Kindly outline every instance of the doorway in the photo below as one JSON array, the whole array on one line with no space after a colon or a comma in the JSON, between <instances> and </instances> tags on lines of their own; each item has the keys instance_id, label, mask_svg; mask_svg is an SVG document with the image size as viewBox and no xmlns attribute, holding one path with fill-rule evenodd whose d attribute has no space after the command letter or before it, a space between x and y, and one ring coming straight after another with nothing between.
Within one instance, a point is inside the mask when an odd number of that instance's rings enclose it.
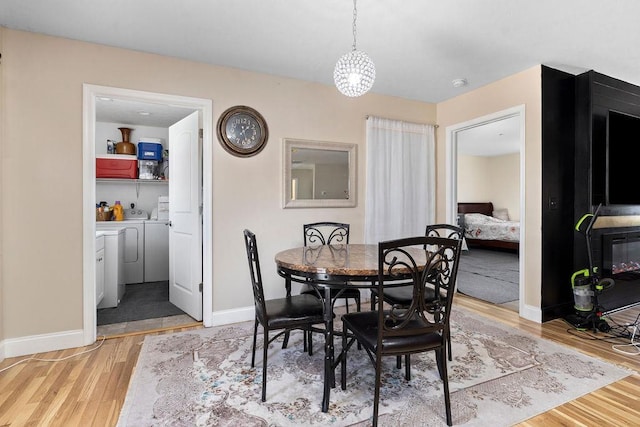
<instances>
[{"instance_id":1,"label":"doorway","mask_svg":"<svg viewBox=\"0 0 640 427\"><path fill-rule=\"evenodd\" d=\"M96 281L95 256L95 231L96 175L95 171L96 143L96 104L99 99L115 99L146 104L161 109L163 105L168 109L182 108L186 111L198 111L201 118L201 149L198 154L202 169L202 272L202 320L205 327L212 325L212 241L206 236L211 236L212 224L211 208L212 204L212 100L179 96L84 84L83 90L83 245L83 331L86 345L95 341L97 332L96 323L95 285Z\"/></svg>"},{"instance_id":2,"label":"doorway","mask_svg":"<svg viewBox=\"0 0 640 427\"><path fill-rule=\"evenodd\" d=\"M457 202L470 202L470 200L458 200L459 156L463 148L462 144L465 136L468 132L476 132L506 120L515 121L517 129L517 138L515 142L517 146L519 155L519 186L518 203L520 224L525 224L525 188L524 184L525 170L525 112L524 105L522 105L464 122L446 128L446 163L447 167L446 176L446 214L447 222L454 224L458 223L457 212ZM524 300L524 291L526 287L524 271L525 250L524 233L524 226L520 227L518 267L518 312L523 313L525 309Z\"/></svg>"}]
</instances>

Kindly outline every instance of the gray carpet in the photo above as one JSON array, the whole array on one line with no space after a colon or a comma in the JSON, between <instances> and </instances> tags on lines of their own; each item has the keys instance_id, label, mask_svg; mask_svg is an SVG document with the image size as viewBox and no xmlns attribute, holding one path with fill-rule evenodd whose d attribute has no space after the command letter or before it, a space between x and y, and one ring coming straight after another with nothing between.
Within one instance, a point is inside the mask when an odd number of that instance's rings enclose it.
<instances>
[{"instance_id":1,"label":"gray carpet","mask_svg":"<svg viewBox=\"0 0 640 427\"><path fill-rule=\"evenodd\" d=\"M110 324L178 315L185 314L184 312L169 302L169 290L168 281L160 281L126 285L126 290L121 302L116 308L97 309L97 325L100 326Z\"/></svg>"},{"instance_id":2,"label":"gray carpet","mask_svg":"<svg viewBox=\"0 0 640 427\"><path fill-rule=\"evenodd\" d=\"M458 292L496 304L500 304L518 300L519 296L519 258L517 253L476 248L463 251L458 269L457 284Z\"/></svg>"}]
</instances>

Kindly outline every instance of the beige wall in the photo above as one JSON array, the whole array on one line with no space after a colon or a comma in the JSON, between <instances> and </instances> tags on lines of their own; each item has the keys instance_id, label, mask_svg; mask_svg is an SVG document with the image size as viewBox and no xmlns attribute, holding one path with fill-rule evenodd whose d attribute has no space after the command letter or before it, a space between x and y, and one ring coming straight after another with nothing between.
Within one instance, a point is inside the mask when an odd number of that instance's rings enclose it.
<instances>
[{"instance_id":1,"label":"beige wall","mask_svg":"<svg viewBox=\"0 0 640 427\"><path fill-rule=\"evenodd\" d=\"M457 162L457 197L459 202L492 202L495 209L508 209L510 219L516 221L520 219L520 158L519 153L499 156L480 156L458 155Z\"/></svg>"},{"instance_id":2,"label":"beige wall","mask_svg":"<svg viewBox=\"0 0 640 427\"><path fill-rule=\"evenodd\" d=\"M4 251L3 210L3 203L5 191L4 166L4 147L6 139L4 130L5 128L4 124L6 119L5 96L6 90L3 69L0 61L0 360L4 358L4 343L5 333L4 306L6 303L6 299L3 294L4 282ZM4 52L3 45L3 32L0 27L0 52Z\"/></svg>"},{"instance_id":3,"label":"beige wall","mask_svg":"<svg viewBox=\"0 0 640 427\"><path fill-rule=\"evenodd\" d=\"M446 128L451 126L521 105L525 105L525 172L524 183L526 215L524 215L524 249L526 254L524 273L526 286L524 298L524 304L539 311L541 296L541 202L541 66L536 66L529 69L455 98L438 104L437 117L439 126L437 134L437 183L444 183L446 178L445 164L446 160ZM446 221L446 189L444 185L437 185L437 217L439 221Z\"/></svg>"},{"instance_id":4,"label":"beige wall","mask_svg":"<svg viewBox=\"0 0 640 427\"><path fill-rule=\"evenodd\" d=\"M259 155L249 158L229 156L215 140L213 150L213 235L205 237L213 239L213 310L218 311L253 305L241 230L248 227L257 234L267 298L283 295L283 280L276 275L273 259L276 252L302 243L301 227L304 222L331 220L351 223L352 242L361 242L363 238L365 177L365 118L367 114L414 122L435 123L436 105L371 94L355 99L343 97L334 87L254 73L0 28L2 40L2 150L2 249L2 302L0 340L82 329L82 202L82 87L84 83L212 99L214 124L225 108L240 104L252 106L262 113L268 123L270 136L267 146ZM357 207L336 209L282 209L282 141L284 137L358 144Z\"/></svg>"}]
</instances>

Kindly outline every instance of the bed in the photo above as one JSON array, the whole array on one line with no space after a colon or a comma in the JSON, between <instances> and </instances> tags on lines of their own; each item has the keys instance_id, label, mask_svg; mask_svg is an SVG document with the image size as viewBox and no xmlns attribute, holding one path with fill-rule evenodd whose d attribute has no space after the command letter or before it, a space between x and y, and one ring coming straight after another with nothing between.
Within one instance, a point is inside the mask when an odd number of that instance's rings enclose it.
<instances>
[{"instance_id":1,"label":"bed","mask_svg":"<svg viewBox=\"0 0 640 427\"><path fill-rule=\"evenodd\" d=\"M514 251L519 251L520 222L512 221L494 217L494 205L490 202L484 202L482 203L458 203L458 221L460 226L464 228L466 244L470 247L480 247Z\"/></svg>"}]
</instances>

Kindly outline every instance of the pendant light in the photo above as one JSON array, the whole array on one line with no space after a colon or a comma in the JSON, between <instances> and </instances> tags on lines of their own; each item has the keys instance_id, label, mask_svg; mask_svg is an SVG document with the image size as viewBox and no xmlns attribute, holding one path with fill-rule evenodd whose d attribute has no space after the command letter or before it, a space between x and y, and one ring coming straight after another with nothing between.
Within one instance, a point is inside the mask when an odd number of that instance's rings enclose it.
<instances>
[{"instance_id":1,"label":"pendant light","mask_svg":"<svg viewBox=\"0 0 640 427\"><path fill-rule=\"evenodd\" d=\"M354 0L353 17L353 41L352 50L341 57L336 64L334 71L334 81L337 88L341 93L349 97L358 97L368 92L373 85L375 78L375 66L373 62L366 53L356 49L356 23L357 15L356 0Z\"/></svg>"}]
</instances>

